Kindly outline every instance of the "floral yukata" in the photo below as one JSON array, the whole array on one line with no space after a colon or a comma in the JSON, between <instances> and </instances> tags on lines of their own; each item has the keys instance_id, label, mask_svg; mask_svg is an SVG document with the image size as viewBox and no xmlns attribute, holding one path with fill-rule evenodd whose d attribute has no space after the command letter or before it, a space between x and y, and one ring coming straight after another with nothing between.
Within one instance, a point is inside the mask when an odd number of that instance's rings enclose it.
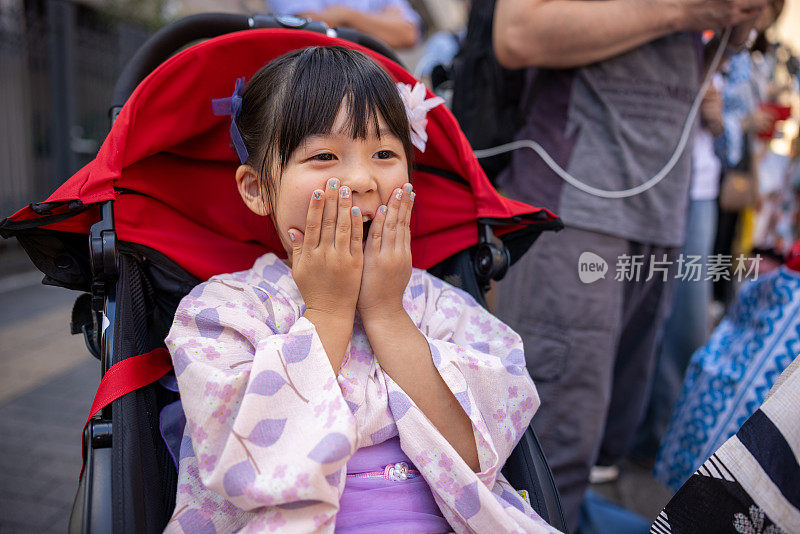
<instances>
[{"instance_id":1,"label":"floral yukata","mask_svg":"<svg viewBox=\"0 0 800 534\"><path fill-rule=\"evenodd\" d=\"M499 471L529 423L540 402L526 367L520 338L466 294L421 270L414 269L403 298L404 307L429 342L434 364L472 422L481 471L475 474L404 391L378 364L358 316L338 375L334 372L313 324L303 317L304 302L287 266L271 253L259 258L250 270L217 276L196 287L179 305L166 343L172 355L186 421L180 452L177 503L166 532L333 532L347 473L347 462L358 449L399 437L400 447L427 483L438 506L453 531L504 533L553 531L506 481Z\"/></svg>"}]
</instances>

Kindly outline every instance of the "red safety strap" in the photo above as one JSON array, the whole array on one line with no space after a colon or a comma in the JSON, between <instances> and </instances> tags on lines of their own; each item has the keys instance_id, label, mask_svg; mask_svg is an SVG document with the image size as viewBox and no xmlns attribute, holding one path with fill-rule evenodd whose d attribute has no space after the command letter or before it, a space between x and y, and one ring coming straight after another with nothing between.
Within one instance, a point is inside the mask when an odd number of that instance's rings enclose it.
<instances>
[{"instance_id":1,"label":"red safety strap","mask_svg":"<svg viewBox=\"0 0 800 534\"><path fill-rule=\"evenodd\" d=\"M161 347L150 352L125 359L112 366L104 375L99 385L86 422L84 426L84 432L92 416L115 400L131 392L154 382L171 370L173 366L169 352L165 348ZM79 480L82 475L86 460L84 451L83 463Z\"/></svg>"}]
</instances>

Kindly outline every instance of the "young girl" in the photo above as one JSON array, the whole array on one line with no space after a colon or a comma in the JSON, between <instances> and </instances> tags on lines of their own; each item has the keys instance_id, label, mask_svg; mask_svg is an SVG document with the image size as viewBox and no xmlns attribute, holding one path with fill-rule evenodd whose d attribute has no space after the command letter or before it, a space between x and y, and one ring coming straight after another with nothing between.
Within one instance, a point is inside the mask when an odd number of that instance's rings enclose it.
<instances>
[{"instance_id":1,"label":"young girl","mask_svg":"<svg viewBox=\"0 0 800 534\"><path fill-rule=\"evenodd\" d=\"M167 532L449 532L538 532L551 530L499 473L538 406L538 396L526 370L520 338L461 291L412 266L409 225L415 195L410 184L412 147L409 120L397 88L386 72L364 54L341 47L317 47L292 52L266 65L250 81L233 110L232 137L241 161L235 179L246 207L271 220L289 256L285 261L266 253L247 271L216 276L195 288L180 304L166 343L172 355L186 420L180 454L177 504Z\"/></svg>"}]
</instances>

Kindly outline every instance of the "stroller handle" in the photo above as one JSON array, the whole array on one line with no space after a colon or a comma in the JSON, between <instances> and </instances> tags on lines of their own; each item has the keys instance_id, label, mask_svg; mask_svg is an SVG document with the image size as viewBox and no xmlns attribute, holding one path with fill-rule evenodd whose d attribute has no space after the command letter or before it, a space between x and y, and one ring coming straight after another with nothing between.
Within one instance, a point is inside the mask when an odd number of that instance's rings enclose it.
<instances>
[{"instance_id":1,"label":"stroller handle","mask_svg":"<svg viewBox=\"0 0 800 534\"><path fill-rule=\"evenodd\" d=\"M203 13L186 17L169 24L160 29L143 44L125 66L114 87L109 113L112 125L119 111L138 85L145 77L173 54L182 48L198 40L211 38L237 31L268 28L303 29L342 38L371 49L400 64L399 60L395 54L387 45L376 39L349 28L332 29L322 22L293 16L257 15L250 16L242 14L218 13Z\"/></svg>"}]
</instances>

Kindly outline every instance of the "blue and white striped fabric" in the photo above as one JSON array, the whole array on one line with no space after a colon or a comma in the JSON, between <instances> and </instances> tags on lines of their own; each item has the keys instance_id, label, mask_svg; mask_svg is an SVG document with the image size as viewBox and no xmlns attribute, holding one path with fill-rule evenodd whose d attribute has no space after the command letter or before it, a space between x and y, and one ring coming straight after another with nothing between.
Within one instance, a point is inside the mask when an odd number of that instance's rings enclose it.
<instances>
[{"instance_id":1,"label":"blue and white striped fabric","mask_svg":"<svg viewBox=\"0 0 800 534\"><path fill-rule=\"evenodd\" d=\"M762 403L777 378L800 352L800 273L783 267L743 286L736 303L714 332L708 343L694 354L687 370L683 390L673 413L671 422L662 442L654 470L657 479L677 490L707 458L740 428Z\"/></svg>"},{"instance_id":2,"label":"blue and white striped fabric","mask_svg":"<svg viewBox=\"0 0 800 534\"><path fill-rule=\"evenodd\" d=\"M684 532L783 534L800 532L800 396L800 356L784 371L763 404L743 425L736 435L727 440L691 477L674 496L656 519L651 528L651 534L668 534Z\"/></svg>"}]
</instances>

